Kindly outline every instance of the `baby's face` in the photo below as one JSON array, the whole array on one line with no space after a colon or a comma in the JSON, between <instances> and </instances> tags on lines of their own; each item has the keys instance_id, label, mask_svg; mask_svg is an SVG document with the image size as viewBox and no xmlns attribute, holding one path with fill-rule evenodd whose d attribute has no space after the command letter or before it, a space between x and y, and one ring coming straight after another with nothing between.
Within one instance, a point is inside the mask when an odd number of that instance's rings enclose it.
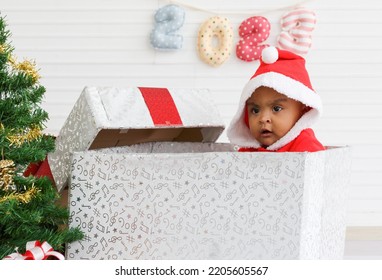
<instances>
[{"instance_id":1,"label":"baby's face","mask_svg":"<svg viewBox=\"0 0 382 280\"><path fill-rule=\"evenodd\" d=\"M254 138L265 148L273 144L285 135L294 125L304 113L305 107L302 103L289 98L284 95L279 93L273 89L266 87L260 87L255 91L247 101L246 105L248 112L248 118L250 131Z\"/></svg>"}]
</instances>

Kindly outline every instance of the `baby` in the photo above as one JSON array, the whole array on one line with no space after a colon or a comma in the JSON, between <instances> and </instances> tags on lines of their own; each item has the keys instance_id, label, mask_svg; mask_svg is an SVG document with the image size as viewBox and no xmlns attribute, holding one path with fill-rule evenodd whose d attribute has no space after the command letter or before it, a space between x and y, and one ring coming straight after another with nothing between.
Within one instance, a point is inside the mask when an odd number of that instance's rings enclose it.
<instances>
[{"instance_id":1,"label":"baby","mask_svg":"<svg viewBox=\"0 0 382 280\"><path fill-rule=\"evenodd\" d=\"M239 151L303 152L312 152L325 150L324 146L317 140L313 131L310 127L319 117L321 110L321 99L313 89L307 72L305 68L305 59L293 53L273 47L268 47L263 50L260 65L253 76L243 89L238 109L227 130L227 135L231 143L240 146Z\"/></svg>"}]
</instances>

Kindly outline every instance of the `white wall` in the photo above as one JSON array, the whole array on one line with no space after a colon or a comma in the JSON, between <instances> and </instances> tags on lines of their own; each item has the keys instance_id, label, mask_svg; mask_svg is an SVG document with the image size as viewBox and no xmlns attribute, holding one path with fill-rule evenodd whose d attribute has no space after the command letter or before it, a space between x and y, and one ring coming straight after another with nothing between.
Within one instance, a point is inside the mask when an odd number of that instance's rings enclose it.
<instances>
[{"instance_id":1,"label":"white wall","mask_svg":"<svg viewBox=\"0 0 382 280\"><path fill-rule=\"evenodd\" d=\"M38 0L0 0L0 11L6 16L9 27L13 35L12 42L18 57L35 59L42 76L41 83L48 89L43 106L50 116L46 131L56 135L84 86L91 85L127 87L132 86L181 87L210 88L227 126L236 109L236 105L243 86L256 69L257 64L242 62L233 53L228 61L219 68L213 68L200 61L196 51L197 28L214 13L185 7L186 13L185 23L180 31L184 38L184 48L175 52L158 52L151 47L148 37L153 27L153 16L156 10L170 2L158 0L72 0L60 1ZM313 35L313 46L306 58L313 85L324 101L324 115L315 129L319 139L326 145L349 145L353 147L353 173L351 177L348 226L375 225L382 226L382 182L379 176L382 172L382 88L381 83L382 69L382 2L377 0L361 1L316 1L306 1L304 6L315 10L319 21ZM265 15L272 24L272 31L267 43L275 44L279 28L279 19L292 6L300 1L285 0L265 1L241 0L232 1L222 0L178 0L181 2L211 11L218 11L231 20L235 34L235 42L238 41L237 28L243 20L254 15ZM225 133L219 141L227 141Z\"/></svg>"}]
</instances>

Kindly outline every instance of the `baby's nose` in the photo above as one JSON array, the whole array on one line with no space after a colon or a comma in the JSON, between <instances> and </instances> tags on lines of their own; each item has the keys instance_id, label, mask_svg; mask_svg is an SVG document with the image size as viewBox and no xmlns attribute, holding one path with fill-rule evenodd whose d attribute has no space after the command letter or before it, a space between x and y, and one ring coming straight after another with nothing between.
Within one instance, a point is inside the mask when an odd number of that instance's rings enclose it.
<instances>
[{"instance_id":1,"label":"baby's nose","mask_svg":"<svg viewBox=\"0 0 382 280\"><path fill-rule=\"evenodd\" d=\"M267 112L262 112L260 116L260 122L263 123L270 123L271 121L271 115Z\"/></svg>"}]
</instances>

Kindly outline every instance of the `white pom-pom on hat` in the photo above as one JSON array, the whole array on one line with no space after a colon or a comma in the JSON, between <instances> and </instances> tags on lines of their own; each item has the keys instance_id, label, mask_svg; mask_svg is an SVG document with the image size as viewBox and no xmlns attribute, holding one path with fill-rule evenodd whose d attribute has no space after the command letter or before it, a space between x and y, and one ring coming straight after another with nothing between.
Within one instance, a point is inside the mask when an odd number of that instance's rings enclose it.
<instances>
[{"instance_id":1,"label":"white pom-pom on hat","mask_svg":"<svg viewBox=\"0 0 382 280\"><path fill-rule=\"evenodd\" d=\"M275 47L271 46L270 46L263 49L261 58L263 62L267 64L271 64L277 61L279 57L279 55L278 51Z\"/></svg>"}]
</instances>

